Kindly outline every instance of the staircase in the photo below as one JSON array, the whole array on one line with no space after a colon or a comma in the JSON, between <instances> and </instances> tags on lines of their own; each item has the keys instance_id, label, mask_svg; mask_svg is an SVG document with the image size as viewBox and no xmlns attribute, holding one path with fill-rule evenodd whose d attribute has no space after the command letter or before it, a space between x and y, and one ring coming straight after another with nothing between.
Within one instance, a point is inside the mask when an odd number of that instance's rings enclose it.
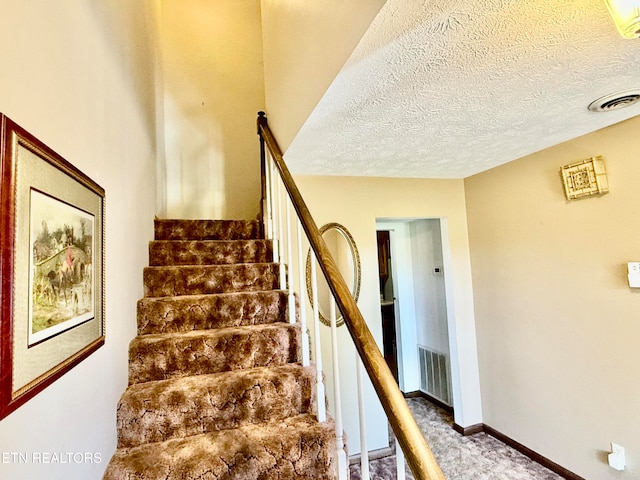
<instances>
[{"instance_id":1,"label":"staircase","mask_svg":"<svg viewBox=\"0 0 640 480\"><path fill-rule=\"evenodd\" d=\"M318 423L315 417L315 368L301 366L301 326L288 323L288 305L286 292L279 290L278 265L273 263L271 242L259 238L258 221L155 220L155 239L149 246L149 266L144 271L144 298L138 302L138 335L129 346L129 385L119 401L117 416L118 445L104 475L103 480L337 479L335 426L332 422Z\"/></svg>"}]
</instances>

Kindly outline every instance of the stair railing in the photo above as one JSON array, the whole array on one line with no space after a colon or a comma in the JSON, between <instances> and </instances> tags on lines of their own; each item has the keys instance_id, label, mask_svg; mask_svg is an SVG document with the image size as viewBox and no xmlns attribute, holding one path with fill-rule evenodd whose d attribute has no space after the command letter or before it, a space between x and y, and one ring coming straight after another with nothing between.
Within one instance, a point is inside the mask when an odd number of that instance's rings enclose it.
<instances>
[{"instance_id":1,"label":"stair railing","mask_svg":"<svg viewBox=\"0 0 640 480\"><path fill-rule=\"evenodd\" d=\"M318 301L315 269L317 262L325 278L333 299L330 309L335 409L338 456L338 466L341 479L347 477L348 464L343 443L337 364L336 306L342 315L360 359L357 363L358 403L363 406L361 368L362 363L376 392L396 438L396 450L399 480L404 478L404 458L409 466L416 480L445 480L443 475L413 416L350 291L284 161L282 152L268 124L264 112L259 112L257 121L260 140L262 183L261 214L266 238L273 240L274 260L283 265L280 277L281 287L289 292L290 321L295 323L296 290L299 295L301 305L299 311L303 337L303 363L309 366L311 354L317 369L317 389L318 421L326 421L320 339ZM313 322L313 353L308 352L309 341L306 312L304 304L305 281L301 230L303 230L312 256L311 267ZM365 425L361 407L360 411L361 463L362 479L369 478ZM292 244L291 207L296 211L296 242ZM297 253L298 273L286 272L284 265L293 266L294 249ZM283 187L287 195L282 194Z\"/></svg>"}]
</instances>

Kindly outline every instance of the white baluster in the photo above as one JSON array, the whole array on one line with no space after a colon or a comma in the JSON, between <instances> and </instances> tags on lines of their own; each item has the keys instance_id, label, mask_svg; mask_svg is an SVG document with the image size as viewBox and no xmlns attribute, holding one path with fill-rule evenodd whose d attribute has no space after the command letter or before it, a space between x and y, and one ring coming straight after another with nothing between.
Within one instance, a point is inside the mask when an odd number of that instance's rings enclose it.
<instances>
[{"instance_id":1,"label":"white baluster","mask_svg":"<svg viewBox=\"0 0 640 480\"><path fill-rule=\"evenodd\" d=\"M333 371L335 423L336 437L336 443L338 459L338 471L340 480L346 480L348 476L347 473L347 463L346 454L344 448L344 439L343 424L341 406L342 406L340 388L338 343L337 330L336 305L332 295L330 298L330 318L331 328Z\"/></svg>"},{"instance_id":2,"label":"white baluster","mask_svg":"<svg viewBox=\"0 0 640 480\"><path fill-rule=\"evenodd\" d=\"M396 456L397 478L399 480L405 480L405 459L404 454L397 439L395 439L396 449Z\"/></svg>"},{"instance_id":3,"label":"white baluster","mask_svg":"<svg viewBox=\"0 0 640 480\"><path fill-rule=\"evenodd\" d=\"M266 158L265 172L266 196L267 194L266 203L267 216L266 229L266 238L272 240L274 239L273 224L273 202L272 177L273 161L271 155L267 155ZM275 260L275 252L274 254L274 262Z\"/></svg>"},{"instance_id":4,"label":"white baluster","mask_svg":"<svg viewBox=\"0 0 640 480\"><path fill-rule=\"evenodd\" d=\"M326 422L327 415L326 410L326 397L324 384L323 380L321 346L320 331L319 310L317 288L317 271L315 254L312 254L311 263L312 300L313 304L314 342L315 346L314 348L317 377L316 380L317 418L319 422Z\"/></svg>"},{"instance_id":5,"label":"white baluster","mask_svg":"<svg viewBox=\"0 0 640 480\"><path fill-rule=\"evenodd\" d=\"M280 263L280 252L279 227L277 223L278 197L278 191L277 187L279 184L273 163L272 161L271 167L272 167L270 176L271 206L271 226L273 246L273 262Z\"/></svg>"},{"instance_id":6,"label":"white baluster","mask_svg":"<svg viewBox=\"0 0 640 480\"><path fill-rule=\"evenodd\" d=\"M287 197L285 197L286 207L286 213L287 249L286 247L287 255L288 274L287 283L288 295L289 317L289 321L292 325L296 323L296 306L294 288L294 283L292 267L293 265L293 253L291 219L291 215L290 202Z\"/></svg>"},{"instance_id":7,"label":"white baluster","mask_svg":"<svg viewBox=\"0 0 640 480\"><path fill-rule=\"evenodd\" d=\"M366 418L363 383L362 366L360 358L356 351L356 375L357 381L358 403L359 419L360 439L361 461L361 476L362 480L367 480L370 478L369 467L369 454L367 445Z\"/></svg>"},{"instance_id":8,"label":"white baluster","mask_svg":"<svg viewBox=\"0 0 640 480\"><path fill-rule=\"evenodd\" d=\"M279 238L279 281L281 290L286 290L286 269L284 261L284 247L285 249L284 240L284 223L282 218L283 210L282 204L283 200L282 191L282 185L281 181L277 181L277 219Z\"/></svg>"},{"instance_id":9,"label":"white baluster","mask_svg":"<svg viewBox=\"0 0 640 480\"><path fill-rule=\"evenodd\" d=\"M300 319L302 334L302 348L303 366L308 366L310 363L310 346L309 333L307 327L307 318L306 314L307 310L306 305L305 296L306 287L303 254L302 228L299 220L297 220L297 240L298 262L298 288L300 299Z\"/></svg>"}]
</instances>

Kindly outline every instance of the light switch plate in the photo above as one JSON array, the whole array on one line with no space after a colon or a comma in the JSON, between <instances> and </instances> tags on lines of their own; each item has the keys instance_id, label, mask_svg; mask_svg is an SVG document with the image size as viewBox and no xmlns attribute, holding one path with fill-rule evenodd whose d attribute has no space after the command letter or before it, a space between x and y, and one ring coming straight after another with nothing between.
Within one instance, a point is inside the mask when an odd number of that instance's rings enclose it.
<instances>
[{"instance_id":1,"label":"light switch plate","mask_svg":"<svg viewBox=\"0 0 640 480\"><path fill-rule=\"evenodd\" d=\"M608 462L610 466L616 470L621 471L625 470L626 464L625 452L624 447L612 442L611 445L611 452L608 456Z\"/></svg>"},{"instance_id":2,"label":"light switch plate","mask_svg":"<svg viewBox=\"0 0 640 480\"><path fill-rule=\"evenodd\" d=\"M628 280L630 288L640 288L640 262L628 262Z\"/></svg>"}]
</instances>

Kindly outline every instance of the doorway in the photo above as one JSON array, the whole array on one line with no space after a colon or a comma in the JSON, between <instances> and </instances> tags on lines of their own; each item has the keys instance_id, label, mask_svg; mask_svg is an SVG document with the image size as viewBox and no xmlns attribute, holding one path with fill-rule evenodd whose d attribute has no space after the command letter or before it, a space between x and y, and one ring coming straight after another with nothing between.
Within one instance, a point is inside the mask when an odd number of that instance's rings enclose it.
<instances>
[{"instance_id":1,"label":"doorway","mask_svg":"<svg viewBox=\"0 0 640 480\"><path fill-rule=\"evenodd\" d=\"M443 237L440 219L385 219L376 221L377 235L381 309L384 356L402 391L406 394L423 393L448 406L453 406L448 325L448 311L445 284L446 267L443 252Z\"/></svg>"},{"instance_id":2,"label":"doorway","mask_svg":"<svg viewBox=\"0 0 640 480\"><path fill-rule=\"evenodd\" d=\"M382 324L383 348L383 355L397 383L398 383L397 342L396 326L395 303L395 299L393 287L393 278L390 239L390 230L377 230L377 237L380 296Z\"/></svg>"}]
</instances>

